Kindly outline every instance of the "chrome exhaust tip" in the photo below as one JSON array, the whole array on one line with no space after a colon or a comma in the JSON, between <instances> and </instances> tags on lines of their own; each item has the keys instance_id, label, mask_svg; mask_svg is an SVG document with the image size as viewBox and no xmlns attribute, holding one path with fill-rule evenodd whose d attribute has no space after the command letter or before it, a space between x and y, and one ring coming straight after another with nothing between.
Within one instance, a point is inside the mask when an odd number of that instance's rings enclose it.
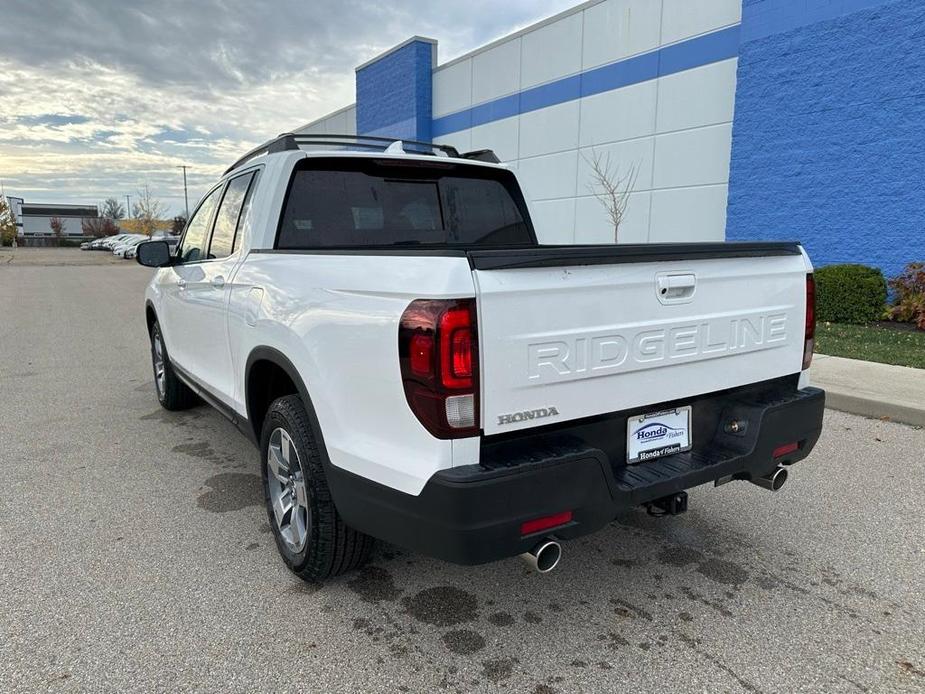
<instances>
[{"instance_id":1,"label":"chrome exhaust tip","mask_svg":"<svg viewBox=\"0 0 925 694\"><path fill-rule=\"evenodd\" d=\"M756 485L773 492L779 490L785 483L788 477L788 472L784 467L779 467L771 473L765 476L751 479L749 481Z\"/></svg>"},{"instance_id":2,"label":"chrome exhaust tip","mask_svg":"<svg viewBox=\"0 0 925 694\"><path fill-rule=\"evenodd\" d=\"M562 551L560 544L556 541L548 538L541 541L529 551L520 555L523 560L535 571L539 573L547 573L555 569L561 558Z\"/></svg>"}]
</instances>

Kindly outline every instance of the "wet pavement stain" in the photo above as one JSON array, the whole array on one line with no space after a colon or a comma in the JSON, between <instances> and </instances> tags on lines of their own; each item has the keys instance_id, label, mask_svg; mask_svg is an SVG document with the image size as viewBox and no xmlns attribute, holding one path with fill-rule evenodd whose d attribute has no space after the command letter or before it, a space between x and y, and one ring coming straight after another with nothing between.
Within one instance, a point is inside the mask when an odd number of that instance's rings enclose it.
<instances>
[{"instance_id":1,"label":"wet pavement stain","mask_svg":"<svg viewBox=\"0 0 925 694\"><path fill-rule=\"evenodd\" d=\"M681 642L688 646L692 650L729 675L746 691L757 694L762 691L749 681L744 678L727 665L714 654L700 646L698 640L683 633L679 635Z\"/></svg>"},{"instance_id":2,"label":"wet pavement stain","mask_svg":"<svg viewBox=\"0 0 925 694\"><path fill-rule=\"evenodd\" d=\"M748 572L735 563L715 558L711 558L701 562L698 567L697 571L711 580L723 584L737 587L746 582L749 576Z\"/></svg>"},{"instance_id":3,"label":"wet pavement stain","mask_svg":"<svg viewBox=\"0 0 925 694\"><path fill-rule=\"evenodd\" d=\"M385 601L389 602L397 600L403 591L395 586L391 573L384 568L373 565L366 565L347 584L348 588L358 595L364 602L375 603Z\"/></svg>"},{"instance_id":4,"label":"wet pavement stain","mask_svg":"<svg viewBox=\"0 0 925 694\"><path fill-rule=\"evenodd\" d=\"M437 626L452 626L476 619L478 603L477 598L473 595L453 586L438 586L421 591L412 597L407 597L403 599L406 612L414 618L419 621Z\"/></svg>"},{"instance_id":5,"label":"wet pavement stain","mask_svg":"<svg viewBox=\"0 0 925 694\"><path fill-rule=\"evenodd\" d=\"M392 656L396 658L401 658L407 656L410 651L409 647L405 645L401 644L391 644L389 647L389 651Z\"/></svg>"},{"instance_id":6,"label":"wet pavement stain","mask_svg":"<svg viewBox=\"0 0 925 694\"><path fill-rule=\"evenodd\" d=\"M491 615L487 618L490 623L498 627L507 627L513 625L515 621L511 614L504 612L498 612Z\"/></svg>"},{"instance_id":7,"label":"wet pavement stain","mask_svg":"<svg viewBox=\"0 0 925 694\"><path fill-rule=\"evenodd\" d=\"M667 547L660 552L658 556L658 560L665 564L678 567L685 566L702 560L703 556L699 551L683 546Z\"/></svg>"},{"instance_id":8,"label":"wet pavement stain","mask_svg":"<svg viewBox=\"0 0 925 694\"><path fill-rule=\"evenodd\" d=\"M627 617L640 617L648 621L653 621L653 617L651 613L633 604L618 598L613 598L609 601L613 604L617 605L616 612L622 616Z\"/></svg>"},{"instance_id":9,"label":"wet pavement stain","mask_svg":"<svg viewBox=\"0 0 925 694\"><path fill-rule=\"evenodd\" d=\"M138 418L141 421L158 421L173 426L185 426L191 421L199 419L202 415L201 413L186 411L181 413L168 411L161 408Z\"/></svg>"},{"instance_id":10,"label":"wet pavement stain","mask_svg":"<svg viewBox=\"0 0 925 694\"><path fill-rule=\"evenodd\" d=\"M212 512L221 513L236 511L252 506L262 505L263 501L261 478L256 475L240 473L221 473L208 478L203 484L211 489L198 497L197 504L201 509Z\"/></svg>"},{"instance_id":11,"label":"wet pavement stain","mask_svg":"<svg viewBox=\"0 0 925 694\"><path fill-rule=\"evenodd\" d=\"M897 664L902 671L916 676L925 678L925 670L917 668L914 664L909 661L905 660L896 661Z\"/></svg>"},{"instance_id":12,"label":"wet pavement stain","mask_svg":"<svg viewBox=\"0 0 925 694\"><path fill-rule=\"evenodd\" d=\"M443 641L448 650L456 654L463 655L470 655L479 651L485 647L485 640L479 633L469 630L456 630L445 633L443 637Z\"/></svg>"},{"instance_id":13,"label":"wet pavement stain","mask_svg":"<svg viewBox=\"0 0 925 694\"><path fill-rule=\"evenodd\" d=\"M629 641L617 633L609 632L608 634L599 636L599 639L606 640L608 643L608 647L612 650L618 650L622 647L629 646Z\"/></svg>"},{"instance_id":14,"label":"wet pavement stain","mask_svg":"<svg viewBox=\"0 0 925 694\"><path fill-rule=\"evenodd\" d=\"M254 542L248 544L245 548L246 551L253 551L259 548L259 543L255 542Z\"/></svg>"},{"instance_id":15,"label":"wet pavement stain","mask_svg":"<svg viewBox=\"0 0 925 694\"><path fill-rule=\"evenodd\" d=\"M531 611L528 611L524 613L523 617L526 622L532 624L538 624L542 622L542 618L538 615Z\"/></svg>"},{"instance_id":16,"label":"wet pavement stain","mask_svg":"<svg viewBox=\"0 0 925 694\"><path fill-rule=\"evenodd\" d=\"M170 449L174 452L181 453L188 456L205 460L212 462L222 462L221 458L219 457L208 442L198 442L194 443L180 444Z\"/></svg>"},{"instance_id":17,"label":"wet pavement stain","mask_svg":"<svg viewBox=\"0 0 925 694\"><path fill-rule=\"evenodd\" d=\"M725 617L730 618L734 616L732 612L723 603L712 600L694 591L689 587L681 585L680 589L682 593L689 601L698 602L712 608Z\"/></svg>"},{"instance_id":18,"label":"wet pavement stain","mask_svg":"<svg viewBox=\"0 0 925 694\"><path fill-rule=\"evenodd\" d=\"M492 682L497 683L510 677L513 672L514 665L519 662L517 658L501 658L482 661L483 668L482 675Z\"/></svg>"}]
</instances>

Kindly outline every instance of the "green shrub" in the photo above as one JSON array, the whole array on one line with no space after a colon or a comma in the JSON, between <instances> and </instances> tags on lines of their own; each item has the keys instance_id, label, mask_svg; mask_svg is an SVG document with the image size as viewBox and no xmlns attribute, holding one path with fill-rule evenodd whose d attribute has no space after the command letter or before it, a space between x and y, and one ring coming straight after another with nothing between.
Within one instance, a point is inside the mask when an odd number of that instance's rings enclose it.
<instances>
[{"instance_id":1,"label":"green shrub","mask_svg":"<svg viewBox=\"0 0 925 694\"><path fill-rule=\"evenodd\" d=\"M887 285L880 269L854 264L826 266L815 271L817 305L816 314L817 320L827 322L862 324L878 320L883 316L887 298Z\"/></svg>"},{"instance_id":2,"label":"green shrub","mask_svg":"<svg viewBox=\"0 0 925 694\"><path fill-rule=\"evenodd\" d=\"M925 263L909 263L903 273L890 281L890 286L894 293L894 304L890 311L890 315L893 320L904 322L914 323L918 329L925 330Z\"/></svg>"}]
</instances>

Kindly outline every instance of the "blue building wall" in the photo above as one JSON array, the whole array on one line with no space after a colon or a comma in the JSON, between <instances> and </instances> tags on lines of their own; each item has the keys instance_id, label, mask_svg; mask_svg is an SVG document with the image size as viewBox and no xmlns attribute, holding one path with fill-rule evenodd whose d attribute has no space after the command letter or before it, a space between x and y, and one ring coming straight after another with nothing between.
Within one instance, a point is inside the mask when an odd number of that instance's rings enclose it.
<instances>
[{"instance_id":1,"label":"blue building wall","mask_svg":"<svg viewBox=\"0 0 925 694\"><path fill-rule=\"evenodd\" d=\"M727 239L802 239L816 266L853 261L881 267L888 276L897 273L907 261L925 260L925 2L917 0L744 0L727 214Z\"/></svg>"},{"instance_id":2,"label":"blue building wall","mask_svg":"<svg viewBox=\"0 0 925 694\"><path fill-rule=\"evenodd\" d=\"M435 64L435 42L415 38L392 51L357 69L356 74L357 133L368 135L386 135L426 141L431 140L432 108L432 70Z\"/></svg>"}]
</instances>

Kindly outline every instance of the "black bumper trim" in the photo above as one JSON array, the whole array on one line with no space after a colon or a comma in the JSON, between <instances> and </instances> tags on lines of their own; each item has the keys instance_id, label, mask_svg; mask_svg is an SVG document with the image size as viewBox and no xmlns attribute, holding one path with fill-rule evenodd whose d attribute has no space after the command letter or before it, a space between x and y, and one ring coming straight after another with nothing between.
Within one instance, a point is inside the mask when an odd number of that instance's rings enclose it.
<instances>
[{"instance_id":1,"label":"black bumper trim","mask_svg":"<svg viewBox=\"0 0 925 694\"><path fill-rule=\"evenodd\" d=\"M516 555L530 549L538 538L519 535L522 521L572 510L573 522L551 532L560 539L569 540L599 530L621 512L662 497L724 478L753 479L767 474L781 464L791 464L805 458L814 447L821 432L825 393L817 388L793 389L787 392L774 391L773 397L723 400L722 423L733 417L751 422L744 434L730 434L718 426L712 439L688 452L628 466L565 431L553 438L538 439L520 461L488 469L481 465L464 466L436 472L418 496L406 494L329 465L328 479L337 508L347 524L376 537L457 564L477 564ZM798 440L800 449L778 461L771 458L775 447Z\"/></svg>"}]
</instances>

